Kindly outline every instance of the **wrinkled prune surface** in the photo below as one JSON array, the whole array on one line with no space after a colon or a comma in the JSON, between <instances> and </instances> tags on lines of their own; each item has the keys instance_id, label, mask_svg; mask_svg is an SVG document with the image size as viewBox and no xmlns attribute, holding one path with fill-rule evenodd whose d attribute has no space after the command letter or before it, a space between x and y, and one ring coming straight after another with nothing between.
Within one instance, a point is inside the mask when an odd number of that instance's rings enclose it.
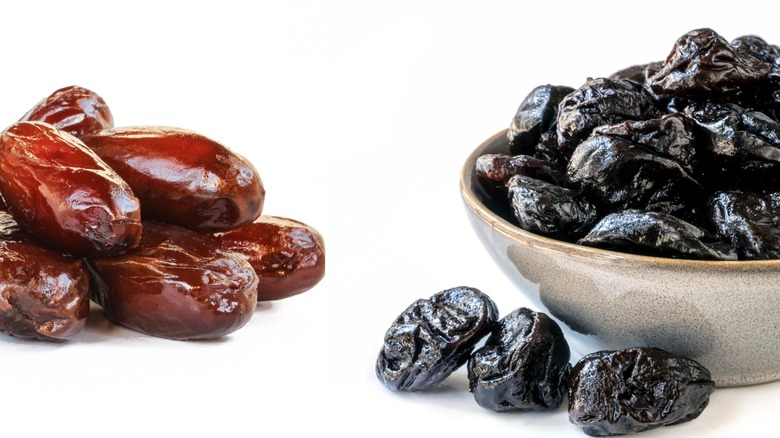
<instances>
[{"instance_id":1,"label":"wrinkled prune surface","mask_svg":"<svg viewBox=\"0 0 780 438\"><path fill-rule=\"evenodd\" d=\"M476 343L491 331L498 319L498 312L495 303L485 294L475 288L457 287L439 292L428 299L417 300L398 316L386 333L375 367L377 377L389 389L401 391L420 391L438 384L467 361Z\"/></svg>"},{"instance_id":2,"label":"wrinkled prune surface","mask_svg":"<svg viewBox=\"0 0 780 438\"><path fill-rule=\"evenodd\" d=\"M737 260L736 252L705 230L666 213L630 209L605 216L594 226L588 234L576 243L583 245L639 254L666 257L711 260Z\"/></svg>"},{"instance_id":3,"label":"wrinkled prune surface","mask_svg":"<svg viewBox=\"0 0 780 438\"><path fill-rule=\"evenodd\" d=\"M251 163L219 143L192 131L168 127L128 127L105 130L97 134L85 136L83 141L119 174L130 186L143 205L143 218L161 221L203 232L215 232L228 230L250 223L261 214L264 201L265 191L257 171Z\"/></svg>"},{"instance_id":4,"label":"wrinkled prune surface","mask_svg":"<svg viewBox=\"0 0 780 438\"><path fill-rule=\"evenodd\" d=\"M555 185L562 186L565 180L563 171L543 161L528 155L486 154L479 157L476 162L476 173L479 182L486 191L495 197L505 197L507 192L507 183L513 175L520 175L530 177Z\"/></svg>"},{"instance_id":5,"label":"wrinkled prune surface","mask_svg":"<svg viewBox=\"0 0 780 438\"><path fill-rule=\"evenodd\" d=\"M566 392L570 368L570 349L558 324L545 314L535 312L527 308L519 308L501 319L491 333L484 346L474 351L468 363L468 373L470 388L479 406L499 412L512 411L550 410L560 405Z\"/></svg>"},{"instance_id":6,"label":"wrinkled prune surface","mask_svg":"<svg viewBox=\"0 0 780 438\"><path fill-rule=\"evenodd\" d=\"M595 201L603 214L634 208L661 211L674 214L685 214L701 202L702 189L699 185L677 161L651 153L644 149L617 137L607 136L593 136L579 145L572 156L567 169L566 179L569 184L582 190L582 194Z\"/></svg>"},{"instance_id":7,"label":"wrinkled prune surface","mask_svg":"<svg viewBox=\"0 0 780 438\"><path fill-rule=\"evenodd\" d=\"M707 369L693 360L651 348L633 348L619 351L603 351L586 355L572 369L568 393L569 404L568 408L570 421L581 427L586 434L593 436L622 435L685 422L696 419L706 407L715 386Z\"/></svg>"},{"instance_id":8,"label":"wrinkled prune surface","mask_svg":"<svg viewBox=\"0 0 780 438\"><path fill-rule=\"evenodd\" d=\"M597 219L597 212L595 207L577 192L532 178L516 175L511 178L507 184L511 206L515 217L520 227L529 231L564 240L575 240L593 226Z\"/></svg>"},{"instance_id":9,"label":"wrinkled prune surface","mask_svg":"<svg viewBox=\"0 0 780 438\"><path fill-rule=\"evenodd\" d=\"M537 87L529 93L520 105L512 121L507 134L512 154L525 154L534 155L536 146L540 143L557 143L556 125L558 105L565 96L575 90L569 86L555 86L547 84Z\"/></svg>"},{"instance_id":10,"label":"wrinkled prune surface","mask_svg":"<svg viewBox=\"0 0 780 438\"><path fill-rule=\"evenodd\" d=\"M736 250L741 260L775 259L780 258L780 193L775 192L763 196L758 194L743 192L716 192L709 201L709 215L719 235L731 244Z\"/></svg>"},{"instance_id":11,"label":"wrinkled prune surface","mask_svg":"<svg viewBox=\"0 0 780 438\"><path fill-rule=\"evenodd\" d=\"M740 86L751 85L766 79L771 69L770 65L741 50L737 50L726 40L711 29L704 28L691 31L679 38L660 70L648 79L649 90L658 95L686 96L707 98L734 91Z\"/></svg>"},{"instance_id":12,"label":"wrinkled prune surface","mask_svg":"<svg viewBox=\"0 0 780 438\"><path fill-rule=\"evenodd\" d=\"M71 338L82 329L85 324L89 309L89 282L87 274L80 261L62 255L46 248L31 238L19 228L9 213L0 210L0 332L22 338L32 338L44 340L63 340Z\"/></svg>"},{"instance_id":13,"label":"wrinkled prune surface","mask_svg":"<svg viewBox=\"0 0 780 438\"><path fill-rule=\"evenodd\" d=\"M210 235L197 233L186 229L162 223L144 222L143 236L138 247L119 257L88 259L92 280L91 298L101 305L110 320L134 330L154 336L181 340L217 338L228 334L244 326L254 313L257 301L257 277L251 265L240 255L222 250L218 241Z\"/></svg>"},{"instance_id":14,"label":"wrinkled prune surface","mask_svg":"<svg viewBox=\"0 0 780 438\"><path fill-rule=\"evenodd\" d=\"M18 122L5 130L0 137L0 190L12 215L22 228L61 252L75 256L107 256L121 253L137 244L141 234L141 215L139 202L128 185L113 170L78 139L45 123L39 122Z\"/></svg>"},{"instance_id":15,"label":"wrinkled prune surface","mask_svg":"<svg viewBox=\"0 0 780 438\"><path fill-rule=\"evenodd\" d=\"M773 70L780 68L780 47L768 43L760 37L755 35L745 35L732 40L731 45L737 49L745 52L762 61L771 65Z\"/></svg>"},{"instance_id":16,"label":"wrinkled prune surface","mask_svg":"<svg viewBox=\"0 0 780 438\"><path fill-rule=\"evenodd\" d=\"M561 102L558 110L557 131L559 146L570 155L579 143L588 137L594 128L601 125L618 123L627 120L644 120L657 118L662 115L655 107L652 99L641 91L641 87L632 81L600 78L588 80L583 86L566 96Z\"/></svg>"},{"instance_id":17,"label":"wrinkled prune surface","mask_svg":"<svg viewBox=\"0 0 780 438\"><path fill-rule=\"evenodd\" d=\"M243 255L251 264L258 276L257 299L261 301L278 300L302 293L313 287L323 278L325 271L325 251L322 236L313 228L301 222L290 219L270 216L261 216L252 223L230 231L219 233L215 236L223 249Z\"/></svg>"},{"instance_id":18,"label":"wrinkled prune surface","mask_svg":"<svg viewBox=\"0 0 780 438\"><path fill-rule=\"evenodd\" d=\"M618 71L609 76L608 79L617 80L628 80L634 82L639 85L643 85L645 82L647 77L648 71L654 72L661 68L662 62L661 61L631 66Z\"/></svg>"},{"instance_id":19,"label":"wrinkled prune surface","mask_svg":"<svg viewBox=\"0 0 780 438\"><path fill-rule=\"evenodd\" d=\"M76 86L70 86L59 89L37 104L27 113L19 121L39 121L47 123L78 138L88 134L93 134L113 126L113 116L107 104L99 95L88 89Z\"/></svg>"}]
</instances>

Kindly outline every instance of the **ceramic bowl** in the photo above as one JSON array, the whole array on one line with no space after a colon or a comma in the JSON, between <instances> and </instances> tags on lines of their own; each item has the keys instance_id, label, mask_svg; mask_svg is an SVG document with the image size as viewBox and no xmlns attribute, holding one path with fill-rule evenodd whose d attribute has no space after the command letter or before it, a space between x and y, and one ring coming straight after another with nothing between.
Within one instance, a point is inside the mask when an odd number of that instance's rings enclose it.
<instances>
[{"instance_id":1,"label":"ceramic bowl","mask_svg":"<svg viewBox=\"0 0 780 438\"><path fill-rule=\"evenodd\" d=\"M652 346L695 359L708 368L718 386L736 386L762 383L780 379L780 260L758 261L703 261L641 256L581 246L543 237L521 229L508 220L508 208L493 202L479 188L474 170L476 158L485 153L509 153L506 132L502 131L485 141L467 159L461 173L460 189L471 224L490 255L517 287L541 310L555 318L561 325L573 350L573 359L593 351L641 346Z\"/></svg>"}]
</instances>

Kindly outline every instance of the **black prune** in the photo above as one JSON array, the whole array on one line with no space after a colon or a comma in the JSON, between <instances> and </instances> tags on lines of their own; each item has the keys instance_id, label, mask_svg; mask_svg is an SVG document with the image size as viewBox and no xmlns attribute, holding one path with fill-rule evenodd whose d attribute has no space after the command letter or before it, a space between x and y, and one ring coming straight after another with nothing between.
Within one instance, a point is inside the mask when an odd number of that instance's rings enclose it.
<instances>
[{"instance_id":1,"label":"black prune","mask_svg":"<svg viewBox=\"0 0 780 438\"><path fill-rule=\"evenodd\" d=\"M558 324L545 314L535 312L527 308L519 308L501 319L488 338L485 345L475 351L468 362L468 373L470 388L479 406L499 412L512 411L550 410L558 407L565 396L570 368L570 349Z\"/></svg>"},{"instance_id":2,"label":"black prune","mask_svg":"<svg viewBox=\"0 0 780 438\"><path fill-rule=\"evenodd\" d=\"M770 64L773 68L774 71L780 68L780 47L768 43L763 39L755 35L745 35L732 40L731 45L737 49L743 51L764 62Z\"/></svg>"},{"instance_id":3,"label":"black prune","mask_svg":"<svg viewBox=\"0 0 780 438\"><path fill-rule=\"evenodd\" d=\"M575 191L532 178L516 175L511 178L507 184L511 207L520 227L526 230L547 236L565 240L575 240L589 230L597 220L597 210L593 205Z\"/></svg>"},{"instance_id":4,"label":"black prune","mask_svg":"<svg viewBox=\"0 0 780 438\"><path fill-rule=\"evenodd\" d=\"M618 123L627 120L644 120L661 117L661 113L657 110L651 97L643 93L639 84L626 80L615 80L604 78L590 79L583 86L566 96L559 105L557 131L559 145L565 151L570 154L579 143L588 137L594 128L601 125Z\"/></svg>"},{"instance_id":5,"label":"black prune","mask_svg":"<svg viewBox=\"0 0 780 438\"><path fill-rule=\"evenodd\" d=\"M477 289L468 287L457 287L439 292L428 299L417 300L398 316L386 333L375 367L377 377L389 389L401 391L418 391L427 389L439 383L467 361L476 343L491 331L498 319L498 311L496 305L488 296Z\"/></svg>"},{"instance_id":6,"label":"black prune","mask_svg":"<svg viewBox=\"0 0 780 438\"><path fill-rule=\"evenodd\" d=\"M535 146L541 142L551 141L556 144L556 125L558 105L565 96L575 90L571 87L563 86L555 86L547 84L535 88L521 103L512 121L507 134L512 154L522 154L533 155Z\"/></svg>"},{"instance_id":7,"label":"black prune","mask_svg":"<svg viewBox=\"0 0 780 438\"><path fill-rule=\"evenodd\" d=\"M722 242L705 230L671 215L659 212L630 209L608 215L598 222L588 234L576 243L583 245L646 255L680 258L715 260L736 260L736 254Z\"/></svg>"},{"instance_id":8,"label":"black prune","mask_svg":"<svg viewBox=\"0 0 780 438\"><path fill-rule=\"evenodd\" d=\"M618 71L609 76L608 79L619 80L628 80L636 83L640 85L644 84L646 80L648 71L652 71L651 75L661 68L662 62L660 61L650 63L631 66Z\"/></svg>"},{"instance_id":9,"label":"black prune","mask_svg":"<svg viewBox=\"0 0 780 438\"><path fill-rule=\"evenodd\" d=\"M696 361L660 350L649 348L633 348L617 351L603 351L586 355L573 367L569 384L568 399L569 420L582 428L585 433L592 436L604 436L621 435L686 422L697 418L708 404L710 396L715 389L715 385L708 370Z\"/></svg>"},{"instance_id":10,"label":"black prune","mask_svg":"<svg viewBox=\"0 0 780 438\"><path fill-rule=\"evenodd\" d=\"M718 233L735 248L740 259L745 260L774 259L780 258L780 193L771 193L764 196L752 193L740 192L718 192L713 194L709 202L709 215Z\"/></svg>"},{"instance_id":11,"label":"black prune","mask_svg":"<svg viewBox=\"0 0 780 438\"><path fill-rule=\"evenodd\" d=\"M506 185L511 177L515 175L522 175L541 180L556 185L563 185L565 177L563 171L543 161L528 155L486 154L479 157L476 162L476 173L478 181L486 191L493 196L506 197L507 190Z\"/></svg>"}]
</instances>

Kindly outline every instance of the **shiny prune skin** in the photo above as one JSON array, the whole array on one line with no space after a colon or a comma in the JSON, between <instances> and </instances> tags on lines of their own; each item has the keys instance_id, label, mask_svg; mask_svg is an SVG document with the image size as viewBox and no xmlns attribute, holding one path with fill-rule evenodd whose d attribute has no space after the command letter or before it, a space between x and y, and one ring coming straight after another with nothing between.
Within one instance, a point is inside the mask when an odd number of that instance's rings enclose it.
<instances>
[{"instance_id":1,"label":"shiny prune skin","mask_svg":"<svg viewBox=\"0 0 780 438\"><path fill-rule=\"evenodd\" d=\"M477 158L475 169L478 181L488 194L497 197L506 197L507 190L506 186L511 177L515 175L522 175L560 186L564 184L565 177L563 171L549 163L527 155L486 154Z\"/></svg>"},{"instance_id":2,"label":"shiny prune skin","mask_svg":"<svg viewBox=\"0 0 780 438\"><path fill-rule=\"evenodd\" d=\"M570 155L576 146L590 135L593 129L601 125L618 123L627 120L646 120L660 117L661 113L657 110L651 97L642 92L641 87L632 81L603 78L589 79L583 86L566 96L561 102L558 109L557 132L559 146Z\"/></svg>"},{"instance_id":3,"label":"shiny prune skin","mask_svg":"<svg viewBox=\"0 0 780 438\"><path fill-rule=\"evenodd\" d=\"M102 306L106 315L111 321L136 331L158 337L179 340L195 340L220 338L244 326L253 315L257 301L257 277L252 267L244 257L221 249L221 245L213 236L162 223L144 222L144 234L138 247L119 257L88 259L92 283L91 288L92 299Z\"/></svg>"},{"instance_id":4,"label":"shiny prune skin","mask_svg":"<svg viewBox=\"0 0 780 438\"><path fill-rule=\"evenodd\" d=\"M635 65L622 69L608 76L608 79L617 80L627 80L635 83L639 85L644 85L649 71L653 72L660 68L663 62L651 62L653 63Z\"/></svg>"},{"instance_id":5,"label":"shiny prune skin","mask_svg":"<svg viewBox=\"0 0 780 438\"><path fill-rule=\"evenodd\" d=\"M570 422L581 427L584 433L591 436L612 436L633 433L690 421L698 417L707 406L715 385L708 370L696 361L657 349L643 347L612 351L602 351L583 356L572 369L568 392L568 409Z\"/></svg>"},{"instance_id":6,"label":"shiny prune skin","mask_svg":"<svg viewBox=\"0 0 780 438\"><path fill-rule=\"evenodd\" d=\"M0 292L0 332L16 337L53 341L59 341L72 338L84 327L89 310L89 280L87 274L80 261L60 254L45 247L21 230L8 212L0 210Z\"/></svg>"},{"instance_id":7,"label":"shiny prune skin","mask_svg":"<svg viewBox=\"0 0 780 438\"><path fill-rule=\"evenodd\" d=\"M128 183L143 205L143 219L162 221L201 232L216 232L230 230L252 222L261 214L265 195L265 191L257 171L251 163L219 143L193 131L170 127L127 127L109 129L83 138L84 142Z\"/></svg>"},{"instance_id":8,"label":"shiny prune skin","mask_svg":"<svg viewBox=\"0 0 780 438\"><path fill-rule=\"evenodd\" d=\"M566 392L570 368L570 349L558 324L545 314L525 308L519 308L502 318L493 330L483 346L474 351L468 362L468 375L471 391L480 406L497 412L553 410L560 405Z\"/></svg>"},{"instance_id":9,"label":"shiny prune skin","mask_svg":"<svg viewBox=\"0 0 780 438\"><path fill-rule=\"evenodd\" d=\"M510 151L514 154L535 155L537 145L541 143L551 142L557 145L556 123L558 106L563 98L575 90L567 86L555 86L547 84L539 86L530 92L521 103L512 120L507 136L510 146Z\"/></svg>"},{"instance_id":10,"label":"shiny prune skin","mask_svg":"<svg viewBox=\"0 0 780 438\"><path fill-rule=\"evenodd\" d=\"M113 116L107 104L97 93L79 86L69 86L57 90L37 104L22 117L20 121L38 121L47 123L78 138L82 137L88 134L93 134L105 129L113 127Z\"/></svg>"},{"instance_id":11,"label":"shiny prune skin","mask_svg":"<svg viewBox=\"0 0 780 438\"><path fill-rule=\"evenodd\" d=\"M780 193L773 193L762 195L746 192L732 191L734 192L716 192L711 196L708 206L709 216L718 234L732 245L736 250L741 260L752 260L775 259L780 258Z\"/></svg>"},{"instance_id":12,"label":"shiny prune skin","mask_svg":"<svg viewBox=\"0 0 780 438\"><path fill-rule=\"evenodd\" d=\"M498 310L492 299L477 289L468 287L457 287L442 291L426 299L417 300L396 318L386 333L375 367L377 377L387 388L397 391L420 391L431 388L441 382L455 370L466 363L476 344L491 331L498 319Z\"/></svg>"},{"instance_id":13,"label":"shiny prune skin","mask_svg":"<svg viewBox=\"0 0 780 438\"><path fill-rule=\"evenodd\" d=\"M216 234L215 237L223 249L244 256L251 264L258 276L257 297L258 301L278 300L302 293L314 287L325 275L325 253L323 237L315 229L301 222L285 218L270 216L261 216L251 223L230 231Z\"/></svg>"},{"instance_id":14,"label":"shiny prune skin","mask_svg":"<svg viewBox=\"0 0 780 438\"><path fill-rule=\"evenodd\" d=\"M78 139L43 122L18 122L5 130L0 137L0 190L11 214L23 229L59 251L76 257L107 256L121 253L137 245L142 231L140 204L127 183Z\"/></svg>"},{"instance_id":15,"label":"shiny prune skin","mask_svg":"<svg viewBox=\"0 0 780 438\"><path fill-rule=\"evenodd\" d=\"M746 35L737 38L731 41L731 45L737 49L743 51L760 60L771 65L775 71L780 67L780 47L768 43L763 39L755 35Z\"/></svg>"},{"instance_id":16,"label":"shiny prune skin","mask_svg":"<svg viewBox=\"0 0 780 438\"><path fill-rule=\"evenodd\" d=\"M571 241L575 240L589 230L597 220L597 208L577 192L539 180L520 175L516 175L511 178L507 184L509 200L516 220L520 227L529 231L551 237Z\"/></svg>"},{"instance_id":17,"label":"shiny prune skin","mask_svg":"<svg viewBox=\"0 0 780 438\"><path fill-rule=\"evenodd\" d=\"M637 254L676 258L682 258L706 260L737 260L737 254L722 241L705 230L666 213L629 209L604 216L577 244Z\"/></svg>"}]
</instances>

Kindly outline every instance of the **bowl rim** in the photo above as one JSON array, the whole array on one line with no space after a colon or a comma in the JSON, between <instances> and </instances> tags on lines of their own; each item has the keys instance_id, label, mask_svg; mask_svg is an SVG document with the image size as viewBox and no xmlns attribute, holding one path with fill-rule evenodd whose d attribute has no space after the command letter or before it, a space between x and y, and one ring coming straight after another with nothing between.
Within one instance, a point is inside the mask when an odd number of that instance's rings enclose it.
<instances>
[{"instance_id":1,"label":"bowl rim","mask_svg":"<svg viewBox=\"0 0 780 438\"><path fill-rule=\"evenodd\" d=\"M756 271L773 271L780 270L780 259L760 260L743 260L731 261L684 259L657 257L633 254L585 246L558 240L526 231L509 222L488 208L479 198L472 187L475 183L475 165L477 158L485 153L484 151L506 137L508 129L504 129L493 135L479 145L467 158L461 170L460 179L460 189L461 197L472 212L498 232L512 239L542 250L568 255L575 258L589 259L635 267L637 264L650 265L663 269L707 270L747 272Z\"/></svg>"}]
</instances>

